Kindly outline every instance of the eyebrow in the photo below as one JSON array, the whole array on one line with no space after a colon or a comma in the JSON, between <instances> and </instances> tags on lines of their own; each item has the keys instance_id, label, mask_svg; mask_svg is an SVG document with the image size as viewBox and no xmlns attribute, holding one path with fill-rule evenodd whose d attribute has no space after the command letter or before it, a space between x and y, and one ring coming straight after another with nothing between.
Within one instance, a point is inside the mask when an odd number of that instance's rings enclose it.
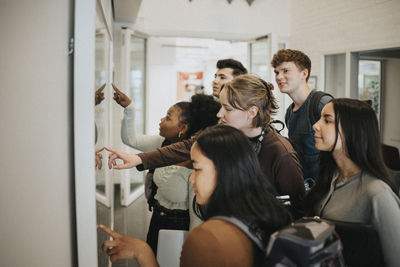
<instances>
[{"instance_id":1,"label":"eyebrow","mask_svg":"<svg viewBox=\"0 0 400 267\"><path fill-rule=\"evenodd\" d=\"M332 118L334 117L330 114L323 114L323 117L326 118Z\"/></svg>"}]
</instances>

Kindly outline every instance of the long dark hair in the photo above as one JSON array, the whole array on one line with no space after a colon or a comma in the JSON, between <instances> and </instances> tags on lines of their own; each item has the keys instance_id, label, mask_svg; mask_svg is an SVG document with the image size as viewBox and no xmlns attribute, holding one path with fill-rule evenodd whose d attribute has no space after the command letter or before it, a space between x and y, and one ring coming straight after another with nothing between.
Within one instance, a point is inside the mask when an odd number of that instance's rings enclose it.
<instances>
[{"instance_id":1,"label":"long dark hair","mask_svg":"<svg viewBox=\"0 0 400 267\"><path fill-rule=\"evenodd\" d=\"M194 202L194 210L199 217L206 220L214 216L232 216L255 224L265 232L265 238L269 238L270 234L285 225L289 223L291 219L288 211L276 200L273 187L263 175L258 163L257 157L249 142L248 138L239 130L229 126L217 125L206 129L199 135L196 141L199 149L202 153L213 162L217 173L217 185L213 193L206 204L201 206Z\"/></svg>"},{"instance_id":2,"label":"long dark hair","mask_svg":"<svg viewBox=\"0 0 400 267\"><path fill-rule=\"evenodd\" d=\"M368 173L388 184L397 196L398 194L398 189L396 184L388 174L384 163L381 148L380 136L377 117L374 111L366 102L354 99L338 98L330 101L333 105L335 116L335 123L336 139L332 150L328 152L320 151L320 170L316 184L306 198L306 205L309 209L309 213L322 198L328 193L334 174L337 169L336 163L332 156L332 152L336 145L339 133L339 123L341 127L343 143L350 159L364 172Z\"/></svg>"},{"instance_id":3,"label":"long dark hair","mask_svg":"<svg viewBox=\"0 0 400 267\"><path fill-rule=\"evenodd\" d=\"M189 138L198 131L204 129L209 126L216 125L218 122L217 114L221 106L219 102L215 101L212 96L200 94L196 94L191 97L191 102L179 102L175 104L181 111L180 118L180 122L188 125L188 130L185 137Z\"/></svg>"}]
</instances>

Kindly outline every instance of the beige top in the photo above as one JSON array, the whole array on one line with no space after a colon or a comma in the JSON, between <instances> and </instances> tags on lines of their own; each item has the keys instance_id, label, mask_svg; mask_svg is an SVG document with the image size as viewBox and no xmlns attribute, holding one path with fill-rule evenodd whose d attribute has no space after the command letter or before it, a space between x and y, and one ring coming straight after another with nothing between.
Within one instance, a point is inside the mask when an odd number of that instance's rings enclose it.
<instances>
[{"instance_id":1,"label":"beige top","mask_svg":"<svg viewBox=\"0 0 400 267\"><path fill-rule=\"evenodd\" d=\"M192 230L189 234L183 246L181 254L180 263L180 267L221 266L228 266L232 267L236 266L244 267L253 265L253 243L241 230L229 222L218 220L209 220Z\"/></svg>"}]
</instances>

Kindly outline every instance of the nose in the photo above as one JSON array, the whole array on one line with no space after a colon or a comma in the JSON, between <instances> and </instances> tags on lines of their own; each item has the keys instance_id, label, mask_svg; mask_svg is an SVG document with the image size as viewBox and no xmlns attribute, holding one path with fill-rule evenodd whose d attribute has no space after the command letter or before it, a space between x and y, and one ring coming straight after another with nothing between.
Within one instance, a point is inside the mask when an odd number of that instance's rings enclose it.
<instances>
[{"instance_id":1,"label":"nose","mask_svg":"<svg viewBox=\"0 0 400 267\"><path fill-rule=\"evenodd\" d=\"M215 85L219 82L217 82L217 78L216 76L212 82L213 85Z\"/></svg>"},{"instance_id":2,"label":"nose","mask_svg":"<svg viewBox=\"0 0 400 267\"><path fill-rule=\"evenodd\" d=\"M312 127L312 128L315 132L319 131L320 127L319 129L319 121L321 120L318 120Z\"/></svg>"},{"instance_id":3,"label":"nose","mask_svg":"<svg viewBox=\"0 0 400 267\"><path fill-rule=\"evenodd\" d=\"M193 172L192 172L189 178L189 180L193 185L194 183L194 176Z\"/></svg>"},{"instance_id":4,"label":"nose","mask_svg":"<svg viewBox=\"0 0 400 267\"><path fill-rule=\"evenodd\" d=\"M221 107L217 114L217 118L222 118L223 116L222 107Z\"/></svg>"},{"instance_id":5,"label":"nose","mask_svg":"<svg viewBox=\"0 0 400 267\"><path fill-rule=\"evenodd\" d=\"M280 72L277 72L275 75L275 79L277 80L281 80L282 78L282 76Z\"/></svg>"}]
</instances>

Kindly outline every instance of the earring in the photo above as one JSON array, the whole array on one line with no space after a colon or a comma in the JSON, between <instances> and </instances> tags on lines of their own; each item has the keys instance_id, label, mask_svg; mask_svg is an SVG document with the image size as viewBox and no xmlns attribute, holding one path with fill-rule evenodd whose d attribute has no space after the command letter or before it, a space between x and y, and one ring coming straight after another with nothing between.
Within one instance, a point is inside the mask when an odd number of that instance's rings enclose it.
<instances>
[{"instance_id":1,"label":"earring","mask_svg":"<svg viewBox=\"0 0 400 267\"><path fill-rule=\"evenodd\" d=\"M178 134L178 138L181 138L182 133L181 130Z\"/></svg>"}]
</instances>

